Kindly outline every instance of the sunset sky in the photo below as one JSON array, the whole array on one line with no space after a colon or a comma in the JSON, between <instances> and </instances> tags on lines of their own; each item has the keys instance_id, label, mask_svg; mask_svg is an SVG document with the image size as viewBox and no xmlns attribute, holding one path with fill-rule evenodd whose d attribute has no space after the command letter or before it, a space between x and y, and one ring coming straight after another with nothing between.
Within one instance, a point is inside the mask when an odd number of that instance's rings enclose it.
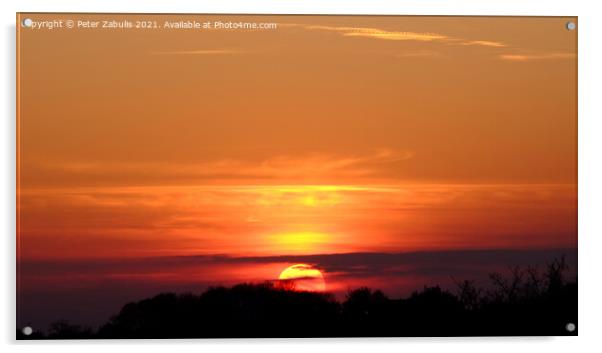
<instances>
[{"instance_id":1,"label":"sunset sky","mask_svg":"<svg viewBox=\"0 0 602 353\"><path fill-rule=\"evenodd\" d=\"M364 283L398 295L450 274L433 269L434 251L449 254L439 266L455 269L455 275L466 276L513 261L527 263L524 252L496 253L502 250L532 251L537 262L558 249L577 248L577 34L564 26L572 18L312 16L194 16L52 15L28 14L33 20L60 19L150 19L157 22L185 20L277 23L277 30L145 30L67 29L39 30L18 28L18 207L19 321L41 323L65 317L95 323L115 313L124 303L161 290L199 290L210 285L277 279L281 271L296 262L309 263L322 270L328 291L339 292ZM67 306L75 300L83 306L108 293L114 300L79 317ZM422 253L419 262L400 255L393 260L387 256L402 253ZM497 263L477 251L493 251ZM470 255L458 257L456 251L470 251Z\"/></svg>"}]
</instances>

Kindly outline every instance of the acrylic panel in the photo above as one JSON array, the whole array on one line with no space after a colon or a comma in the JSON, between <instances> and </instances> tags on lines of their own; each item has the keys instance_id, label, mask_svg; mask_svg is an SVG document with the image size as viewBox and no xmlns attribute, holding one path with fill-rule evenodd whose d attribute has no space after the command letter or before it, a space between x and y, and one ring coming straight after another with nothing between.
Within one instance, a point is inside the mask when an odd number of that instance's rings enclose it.
<instances>
[{"instance_id":1,"label":"acrylic panel","mask_svg":"<svg viewBox=\"0 0 602 353\"><path fill-rule=\"evenodd\" d=\"M18 13L17 24L17 339L50 339L428 336L577 335L577 17L508 17L28 13Z\"/></svg>"}]
</instances>

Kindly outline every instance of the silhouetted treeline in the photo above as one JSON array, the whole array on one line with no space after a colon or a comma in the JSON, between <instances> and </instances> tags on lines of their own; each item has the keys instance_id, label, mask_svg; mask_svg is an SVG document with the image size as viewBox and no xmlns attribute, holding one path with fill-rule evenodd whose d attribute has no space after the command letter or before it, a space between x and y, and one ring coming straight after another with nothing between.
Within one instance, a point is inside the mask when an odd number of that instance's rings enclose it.
<instances>
[{"instance_id":1,"label":"silhouetted treeline","mask_svg":"<svg viewBox=\"0 0 602 353\"><path fill-rule=\"evenodd\" d=\"M457 281L457 291L445 291L438 286L424 288L405 299L390 299L382 291L363 288L348 291L345 301L339 303L330 293L300 292L280 287L276 283L240 284L230 288L212 288L199 295L167 293L125 305L121 311L96 331L64 322L53 323L46 335L38 332L26 337L19 330L18 339L151 338L299 337L388 336L471 336L528 335L576 335L578 331L569 332L566 328L568 323L577 323L577 280L567 281L564 276L567 267L563 258L549 264L544 272L531 268L512 267L507 275L490 273L491 286L486 289L477 287L472 281Z\"/></svg>"}]
</instances>

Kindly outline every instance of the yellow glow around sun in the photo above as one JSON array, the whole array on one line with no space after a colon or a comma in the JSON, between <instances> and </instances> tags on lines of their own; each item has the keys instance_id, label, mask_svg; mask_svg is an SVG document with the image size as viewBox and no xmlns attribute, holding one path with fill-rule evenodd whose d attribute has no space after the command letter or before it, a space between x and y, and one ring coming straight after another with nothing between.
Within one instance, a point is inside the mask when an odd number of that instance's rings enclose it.
<instances>
[{"instance_id":1,"label":"yellow glow around sun","mask_svg":"<svg viewBox=\"0 0 602 353\"><path fill-rule=\"evenodd\" d=\"M291 251L291 252L308 251L315 249L318 245L325 244L331 238L327 233L304 231L302 232L298 232L280 233L269 236L269 240L284 252Z\"/></svg>"},{"instance_id":2,"label":"yellow glow around sun","mask_svg":"<svg viewBox=\"0 0 602 353\"><path fill-rule=\"evenodd\" d=\"M302 204L308 206L314 206L317 204L316 200L314 196L307 196L303 198L302 199Z\"/></svg>"},{"instance_id":3,"label":"yellow glow around sun","mask_svg":"<svg viewBox=\"0 0 602 353\"><path fill-rule=\"evenodd\" d=\"M255 193L259 196L255 202L261 206L282 206L293 207L297 206L310 207L331 207L346 202L348 193L364 191L369 191L369 188L356 186L318 185L303 185L299 186L261 186L246 188L242 190Z\"/></svg>"}]
</instances>

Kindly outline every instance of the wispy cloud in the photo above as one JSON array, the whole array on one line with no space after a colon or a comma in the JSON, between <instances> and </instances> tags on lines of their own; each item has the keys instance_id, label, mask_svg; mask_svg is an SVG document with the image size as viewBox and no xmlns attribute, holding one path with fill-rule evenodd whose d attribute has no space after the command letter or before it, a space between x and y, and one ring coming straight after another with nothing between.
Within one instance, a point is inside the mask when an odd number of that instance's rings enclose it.
<instances>
[{"instance_id":1,"label":"wispy cloud","mask_svg":"<svg viewBox=\"0 0 602 353\"><path fill-rule=\"evenodd\" d=\"M504 43L495 41L479 40L469 40L471 41L466 41L460 42L460 45L473 46L498 47L504 47L508 46Z\"/></svg>"},{"instance_id":2,"label":"wispy cloud","mask_svg":"<svg viewBox=\"0 0 602 353\"><path fill-rule=\"evenodd\" d=\"M406 31L389 31L375 28L355 27L345 27L323 26L305 26L304 28L311 30L317 30L335 32L348 37L366 37L386 40L407 41L407 40L414 41L428 41L443 40L448 38L447 36L435 33L408 32Z\"/></svg>"},{"instance_id":3,"label":"wispy cloud","mask_svg":"<svg viewBox=\"0 0 602 353\"><path fill-rule=\"evenodd\" d=\"M494 47L506 47L507 45L501 42L488 40L471 40L447 35L439 33L427 32L399 31L393 31L376 28L362 27L331 26L311 25L292 24L288 26L299 26L305 29L334 32L346 37L357 37L396 41L442 42L455 45Z\"/></svg>"},{"instance_id":4,"label":"wispy cloud","mask_svg":"<svg viewBox=\"0 0 602 353\"><path fill-rule=\"evenodd\" d=\"M173 51L162 51L152 52L152 54L159 55L223 55L238 54L242 54L247 53L246 51L233 49L198 49L200 50L195 50Z\"/></svg>"},{"instance_id":5,"label":"wispy cloud","mask_svg":"<svg viewBox=\"0 0 602 353\"><path fill-rule=\"evenodd\" d=\"M346 178L351 179L386 175L389 168L386 164L395 163L412 158L414 153L408 150L397 150L383 148L360 154L345 154L313 153L300 156L279 155L256 161L226 158L186 163L154 162L127 163L121 162L44 162L30 166L37 171L36 175L43 174L63 183L75 183L83 178L89 182L134 183L144 180L148 182L158 182L162 180L178 180L183 181L206 180L290 180L298 178Z\"/></svg>"},{"instance_id":6,"label":"wispy cloud","mask_svg":"<svg viewBox=\"0 0 602 353\"><path fill-rule=\"evenodd\" d=\"M543 53L539 54L506 54L500 55L501 60L520 62L543 60L568 59L572 59L576 57L576 54L572 53Z\"/></svg>"}]
</instances>

